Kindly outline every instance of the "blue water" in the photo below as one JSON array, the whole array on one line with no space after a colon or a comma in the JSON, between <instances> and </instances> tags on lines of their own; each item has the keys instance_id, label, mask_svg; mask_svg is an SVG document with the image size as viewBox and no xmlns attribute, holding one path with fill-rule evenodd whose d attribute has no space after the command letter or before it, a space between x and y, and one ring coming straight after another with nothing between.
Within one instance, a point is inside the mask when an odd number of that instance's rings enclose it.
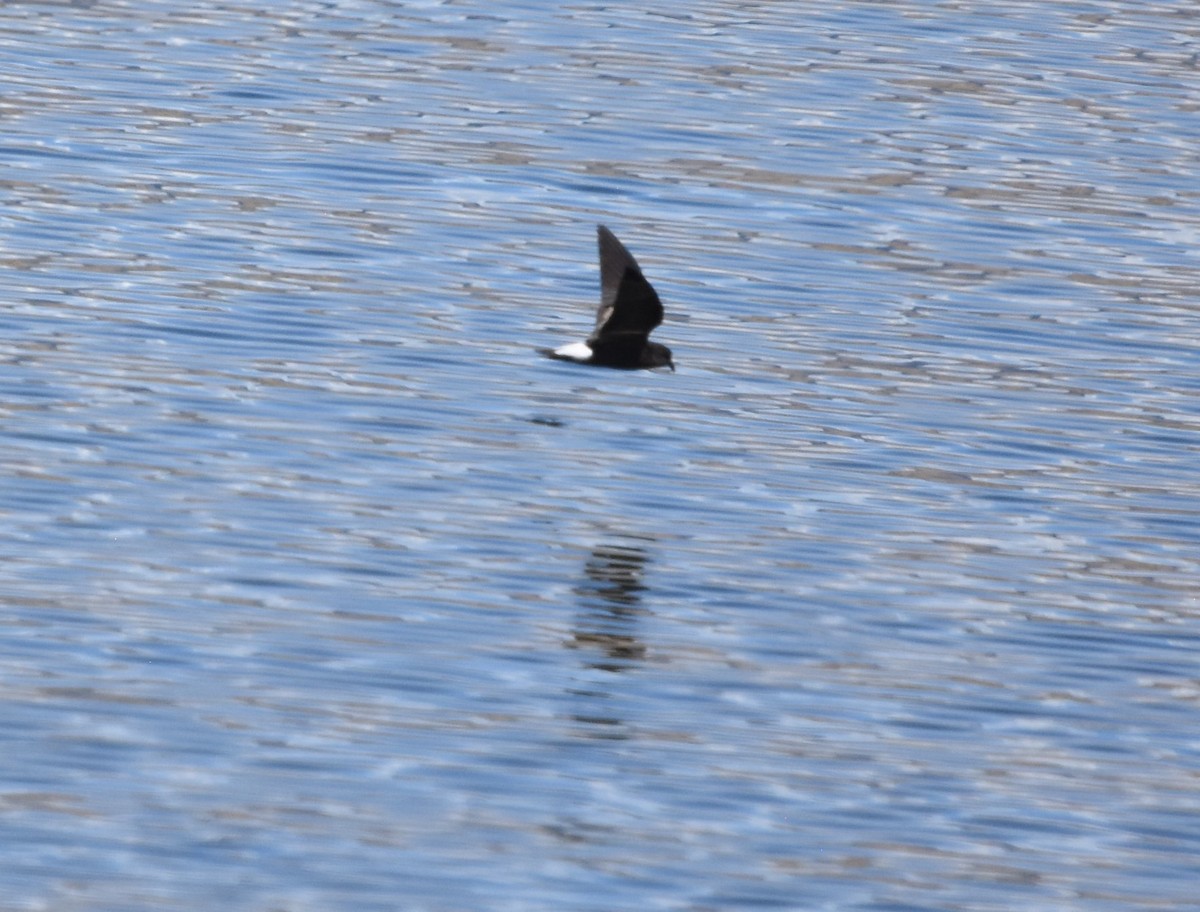
<instances>
[{"instance_id":1,"label":"blue water","mask_svg":"<svg viewBox=\"0 0 1200 912\"><path fill-rule=\"evenodd\" d=\"M1200 831L1200 484L1196 30L1190 3L696 3L641 9L602 5L452 2L253 5L101 2L0 7L0 283L0 844L0 910L56 910L792 910L1194 910ZM592 370L541 359L534 350L586 336L598 296L595 223L617 231L663 296L678 373Z\"/></svg>"}]
</instances>

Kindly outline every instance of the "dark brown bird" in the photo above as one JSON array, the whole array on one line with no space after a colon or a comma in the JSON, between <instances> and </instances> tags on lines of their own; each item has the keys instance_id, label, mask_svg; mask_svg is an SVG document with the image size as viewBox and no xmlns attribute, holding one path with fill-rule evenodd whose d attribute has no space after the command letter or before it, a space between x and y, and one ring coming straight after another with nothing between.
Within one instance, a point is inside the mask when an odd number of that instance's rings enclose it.
<instances>
[{"instance_id":1,"label":"dark brown bird","mask_svg":"<svg viewBox=\"0 0 1200 912\"><path fill-rule=\"evenodd\" d=\"M631 254L607 227L601 225L597 228L601 277L601 301L594 330L587 340L541 351L551 358L598 366L627 369L655 368L665 366L675 370L670 350L666 346L649 341L649 335L663 320L663 309L660 299Z\"/></svg>"}]
</instances>

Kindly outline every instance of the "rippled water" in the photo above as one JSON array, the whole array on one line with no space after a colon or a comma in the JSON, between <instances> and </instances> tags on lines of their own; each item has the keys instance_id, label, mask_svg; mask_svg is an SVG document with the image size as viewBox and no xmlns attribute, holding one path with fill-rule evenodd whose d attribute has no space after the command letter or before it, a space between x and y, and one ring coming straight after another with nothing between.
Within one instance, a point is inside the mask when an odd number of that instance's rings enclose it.
<instances>
[{"instance_id":1,"label":"rippled water","mask_svg":"<svg viewBox=\"0 0 1200 912\"><path fill-rule=\"evenodd\" d=\"M361 2L262 4L95 1L0 7L0 268L1 557L0 908L18 910L241 910L1194 909L1200 833L1200 539L1199 155L1200 14L1192 3L686 3L643 8L576 3ZM534 350L586 335L597 298L596 222L619 233L663 295L678 374L592 370L540 359Z\"/></svg>"}]
</instances>

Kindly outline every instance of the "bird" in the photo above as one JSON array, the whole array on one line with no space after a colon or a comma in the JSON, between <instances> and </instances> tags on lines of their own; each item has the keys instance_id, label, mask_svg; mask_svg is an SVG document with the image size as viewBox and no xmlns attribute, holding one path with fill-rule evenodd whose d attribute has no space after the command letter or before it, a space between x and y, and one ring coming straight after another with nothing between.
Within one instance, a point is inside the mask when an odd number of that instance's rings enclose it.
<instances>
[{"instance_id":1,"label":"bird","mask_svg":"<svg viewBox=\"0 0 1200 912\"><path fill-rule=\"evenodd\" d=\"M657 294L628 250L605 225L597 225L601 281L601 300L594 330L586 341L567 344L556 349L540 349L541 353L551 358L589 365L623 369L651 369L665 366L675 371L671 350L662 344L649 341L649 335L663 320L663 306Z\"/></svg>"}]
</instances>

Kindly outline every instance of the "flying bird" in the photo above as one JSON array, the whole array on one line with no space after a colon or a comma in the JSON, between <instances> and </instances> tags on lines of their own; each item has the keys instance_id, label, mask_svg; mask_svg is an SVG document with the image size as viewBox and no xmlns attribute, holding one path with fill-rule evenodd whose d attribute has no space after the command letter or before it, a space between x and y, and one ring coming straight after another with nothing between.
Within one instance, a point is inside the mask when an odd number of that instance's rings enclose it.
<instances>
[{"instance_id":1,"label":"flying bird","mask_svg":"<svg viewBox=\"0 0 1200 912\"><path fill-rule=\"evenodd\" d=\"M598 309L595 329L585 342L570 343L557 349L541 349L542 353L556 359L591 365L627 369L655 368L665 366L675 371L670 348L649 340L649 334L663 321L663 307L657 294L630 253L607 227L601 225L597 228L601 278L601 302Z\"/></svg>"}]
</instances>

